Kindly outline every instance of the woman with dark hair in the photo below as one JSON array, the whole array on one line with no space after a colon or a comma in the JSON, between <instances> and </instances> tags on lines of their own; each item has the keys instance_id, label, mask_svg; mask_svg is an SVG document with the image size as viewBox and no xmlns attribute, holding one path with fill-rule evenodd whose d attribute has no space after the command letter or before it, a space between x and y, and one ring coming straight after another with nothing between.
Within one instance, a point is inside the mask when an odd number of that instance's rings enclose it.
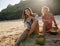
<instances>
[{"instance_id":1,"label":"woman with dark hair","mask_svg":"<svg viewBox=\"0 0 60 46\"><path fill-rule=\"evenodd\" d=\"M26 8L24 11L24 23L26 24L27 28L26 29L18 39L16 42L15 46L19 46L19 43L24 39L27 37L29 37L34 31L35 34L39 34L39 26L38 21L35 17L36 13L35 15L30 8Z\"/></svg>"},{"instance_id":2,"label":"woman with dark hair","mask_svg":"<svg viewBox=\"0 0 60 46\"><path fill-rule=\"evenodd\" d=\"M49 8L47 7L43 7L42 10L42 18L43 26L43 30L45 30L45 32L49 32L51 31L49 30L54 28L56 31L53 32L57 32L58 27L56 23L55 19L52 13L49 12ZM53 22L55 27L51 26L53 25Z\"/></svg>"}]
</instances>

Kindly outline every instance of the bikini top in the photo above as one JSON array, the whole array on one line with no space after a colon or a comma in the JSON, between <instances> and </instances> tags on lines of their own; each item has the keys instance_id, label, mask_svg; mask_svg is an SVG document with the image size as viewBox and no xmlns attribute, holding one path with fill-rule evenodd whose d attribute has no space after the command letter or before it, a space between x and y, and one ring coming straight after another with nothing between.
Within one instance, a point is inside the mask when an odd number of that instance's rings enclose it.
<instances>
[{"instance_id":1,"label":"bikini top","mask_svg":"<svg viewBox=\"0 0 60 46\"><path fill-rule=\"evenodd\" d=\"M49 20L51 23L53 21L53 17L47 17L43 16L42 18L46 20Z\"/></svg>"}]
</instances>

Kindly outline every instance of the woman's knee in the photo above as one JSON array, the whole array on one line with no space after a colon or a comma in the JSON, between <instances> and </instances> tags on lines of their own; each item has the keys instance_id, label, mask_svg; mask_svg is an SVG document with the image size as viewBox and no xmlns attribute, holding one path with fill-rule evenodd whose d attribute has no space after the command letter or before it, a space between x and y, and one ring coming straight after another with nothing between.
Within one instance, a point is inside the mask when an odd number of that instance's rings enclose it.
<instances>
[{"instance_id":1,"label":"woman's knee","mask_svg":"<svg viewBox=\"0 0 60 46\"><path fill-rule=\"evenodd\" d=\"M34 23L38 23L38 20L35 19L33 22Z\"/></svg>"}]
</instances>

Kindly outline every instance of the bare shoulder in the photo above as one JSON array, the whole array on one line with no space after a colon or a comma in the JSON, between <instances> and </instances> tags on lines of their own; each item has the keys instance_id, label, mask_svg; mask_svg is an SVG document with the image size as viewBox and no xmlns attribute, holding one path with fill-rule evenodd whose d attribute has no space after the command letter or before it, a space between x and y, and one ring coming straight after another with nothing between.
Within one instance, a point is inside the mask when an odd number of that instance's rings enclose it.
<instances>
[{"instance_id":1,"label":"bare shoulder","mask_svg":"<svg viewBox=\"0 0 60 46\"><path fill-rule=\"evenodd\" d=\"M45 18L47 16L41 15L42 18Z\"/></svg>"},{"instance_id":2,"label":"bare shoulder","mask_svg":"<svg viewBox=\"0 0 60 46\"><path fill-rule=\"evenodd\" d=\"M50 14L49 12L50 16L54 16L51 12Z\"/></svg>"},{"instance_id":3,"label":"bare shoulder","mask_svg":"<svg viewBox=\"0 0 60 46\"><path fill-rule=\"evenodd\" d=\"M51 13L48 14L52 17L53 17L55 16Z\"/></svg>"},{"instance_id":4,"label":"bare shoulder","mask_svg":"<svg viewBox=\"0 0 60 46\"><path fill-rule=\"evenodd\" d=\"M44 15L41 15L41 17L44 17Z\"/></svg>"},{"instance_id":5,"label":"bare shoulder","mask_svg":"<svg viewBox=\"0 0 60 46\"><path fill-rule=\"evenodd\" d=\"M32 16L29 18L33 19L36 18Z\"/></svg>"}]
</instances>

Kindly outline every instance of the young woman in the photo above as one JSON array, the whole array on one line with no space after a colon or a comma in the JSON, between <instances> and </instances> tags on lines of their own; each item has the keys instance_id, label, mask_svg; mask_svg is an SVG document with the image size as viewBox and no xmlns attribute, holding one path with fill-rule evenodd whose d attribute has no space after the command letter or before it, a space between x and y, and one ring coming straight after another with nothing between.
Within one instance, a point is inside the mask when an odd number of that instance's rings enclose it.
<instances>
[{"instance_id":1,"label":"young woman","mask_svg":"<svg viewBox=\"0 0 60 46\"><path fill-rule=\"evenodd\" d=\"M35 12L34 14L30 8L26 8L24 12L24 16L25 14L24 18L24 22L25 22L27 26L27 30L30 30L28 34L29 35L33 32L35 32L37 35L39 32L39 26L37 18L34 16L36 16Z\"/></svg>"},{"instance_id":2,"label":"young woman","mask_svg":"<svg viewBox=\"0 0 60 46\"><path fill-rule=\"evenodd\" d=\"M43 30L45 30L45 32L49 32L49 30L53 28L52 23L53 25L53 21L55 26L54 29L56 29L57 31L58 27L54 18L53 14L49 12L49 8L47 7L43 7L42 10L42 16L43 26Z\"/></svg>"},{"instance_id":3,"label":"young woman","mask_svg":"<svg viewBox=\"0 0 60 46\"><path fill-rule=\"evenodd\" d=\"M19 43L24 39L27 37L29 37L34 31L35 34L39 34L39 26L38 21L35 17L36 13L35 15L30 8L26 8L24 11L24 23L26 24L27 28L18 39L16 42L15 46L19 46Z\"/></svg>"}]
</instances>

